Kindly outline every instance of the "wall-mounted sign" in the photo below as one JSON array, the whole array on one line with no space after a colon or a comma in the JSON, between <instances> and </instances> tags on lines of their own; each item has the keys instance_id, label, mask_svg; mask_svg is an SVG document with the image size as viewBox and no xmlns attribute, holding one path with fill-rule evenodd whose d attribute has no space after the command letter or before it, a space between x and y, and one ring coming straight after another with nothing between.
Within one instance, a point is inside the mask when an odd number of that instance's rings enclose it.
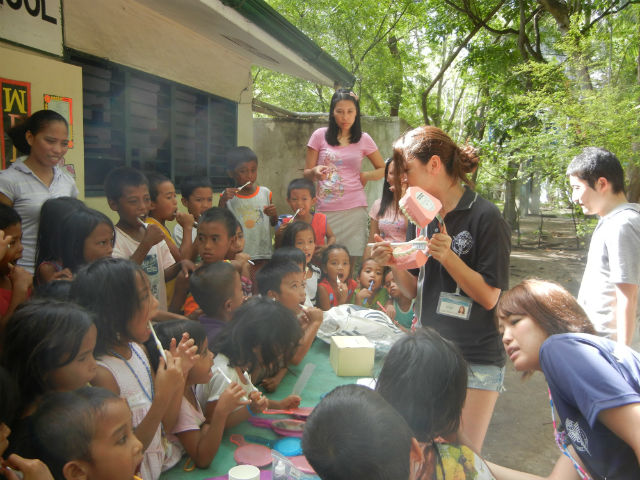
<instances>
[{"instance_id":1,"label":"wall-mounted sign","mask_svg":"<svg viewBox=\"0 0 640 480\"><path fill-rule=\"evenodd\" d=\"M66 119L69 127L69 139L68 146L70 150L74 145L73 138L73 130L72 99L68 97L64 97L48 94L44 94L44 108L48 110L52 110L58 113ZM64 157L58 166L67 170L75 180L76 176L75 167L73 164L67 164Z\"/></svg>"},{"instance_id":2,"label":"wall-mounted sign","mask_svg":"<svg viewBox=\"0 0 640 480\"><path fill-rule=\"evenodd\" d=\"M74 147L73 136L73 130L72 99L68 97L63 97L55 95L44 94L44 109L55 111L65 118L69 127L69 141L68 146L70 149Z\"/></svg>"},{"instance_id":3,"label":"wall-mounted sign","mask_svg":"<svg viewBox=\"0 0 640 480\"><path fill-rule=\"evenodd\" d=\"M0 0L0 37L9 41L60 56L63 56L63 43L61 13L61 0Z\"/></svg>"},{"instance_id":4,"label":"wall-mounted sign","mask_svg":"<svg viewBox=\"0 0 640 480\"><path fill-rule=\"evenodd\" d=\"M14 125L25 120L31 113L30 83L7 79L0 78L0 108L2 112L0 119L0 136L2 163L3 169L16 160L18 154L12 143L5 132Z\"/></svg>"}]
</instances>

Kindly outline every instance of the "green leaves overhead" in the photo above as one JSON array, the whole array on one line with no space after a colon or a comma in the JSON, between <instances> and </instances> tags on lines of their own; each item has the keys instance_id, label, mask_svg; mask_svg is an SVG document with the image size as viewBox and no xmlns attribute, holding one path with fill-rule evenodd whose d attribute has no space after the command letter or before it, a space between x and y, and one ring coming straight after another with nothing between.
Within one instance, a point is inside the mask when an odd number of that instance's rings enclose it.
<instances>
[{"instance_id":1,"label":"green leaves overhead","mask_svg":"<svg viewBox=\"0 0 640 480\"><path fill-rule=\"evenodd\" d=\"M383 116L400 115L414 126L426 122L440 126L461 142L468 140L482 147L483 164L477 177L482 188L497 190L506 182L517 182L539 172L550 186L564 185L564 165L585 145L599 145L613 150L626 165L640 164L640 73L640 0L313 0L268 0L271 5L340 62L357 77L354 89L360 95L363 114ZM293 111L327 111L333 89L309 83L262 69L254 71L256 98Z\"/></svg>"}]
</instances>

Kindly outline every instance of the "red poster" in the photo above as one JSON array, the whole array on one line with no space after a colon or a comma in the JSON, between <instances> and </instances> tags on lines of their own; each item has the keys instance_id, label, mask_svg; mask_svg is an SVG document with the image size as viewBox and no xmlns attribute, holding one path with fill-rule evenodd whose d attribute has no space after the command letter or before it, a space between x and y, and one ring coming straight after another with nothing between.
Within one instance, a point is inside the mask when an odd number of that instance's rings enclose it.
<instances>
[{"instance_id":1,"label":"red poster","mask_svg":"<svg viewBox=\"0 0 640 480\"><path fill-rule=\"evenodd\" d=\"M2 114L0 118L0 127L2 134L0 137L2 161L2 167L3 169L16 160L18 153L6 133L7 130L17 123L25 120L31 113L31 109L30 82L24 82L2 78L0 78L0 106L2 110Z\"/></svg>"}]
</instances>

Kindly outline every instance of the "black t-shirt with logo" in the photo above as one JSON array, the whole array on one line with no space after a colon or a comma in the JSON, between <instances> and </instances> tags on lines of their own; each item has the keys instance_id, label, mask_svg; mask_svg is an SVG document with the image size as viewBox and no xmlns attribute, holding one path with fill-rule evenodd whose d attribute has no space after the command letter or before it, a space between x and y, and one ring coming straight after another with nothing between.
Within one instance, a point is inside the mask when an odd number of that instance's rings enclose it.
<instances>
[{"instance_id":1,"label":"black t-shirt with logo","mask_svg":"<svg viewBox=\"0 0 640 480\"><path fill-rule=\"evenodd\" d=\"M511 248L510 229L496 206L466 187L464 193L455 209L448 213L444 219L447 233L452 239L451 249L473 270L480 274L488 285L504 290L508 288L509 272L509 257ZM502 366L505 362L503 345L494 320L494 309L487 310L474 301L469 319L465 320L436 313L441 292L455 293L457 284L441 264L431 257L424 267L424 279L422 287L422 295L421 324L435 329L444 337L456 343L469 363L475 363ZM440 231L439 221L435 220L427 226L427 238ZM468 296L462 289L459 294Z\"/></svg>"}]
</instances>

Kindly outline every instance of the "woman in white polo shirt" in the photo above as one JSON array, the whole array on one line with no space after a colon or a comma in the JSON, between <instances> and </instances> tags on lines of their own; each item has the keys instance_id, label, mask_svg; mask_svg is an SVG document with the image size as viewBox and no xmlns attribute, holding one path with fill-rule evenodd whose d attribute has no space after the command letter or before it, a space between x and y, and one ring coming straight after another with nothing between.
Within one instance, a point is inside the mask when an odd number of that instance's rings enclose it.
<instances>
[{"instance_id":1,"label":"woman in white polo shirt","mask_svg":"<svg viewBox=\"0 0 640 480\"><path fill-rule=\"evenodd\" d=\"M18 159L5 170L0 171L0 202L13 207L22 218L22 243L24 247L23 255L18 264L33 273L34 269L35 247L38 230L40 210L42 205L47 199L64 196L78 197L78 190L72 177L58 165L68 150L68 139L69 133L67 121L59 114L50 110L40 110L32 115L23 123L15 126L7 132L17 150L27 156Z\"/></svg>"}]
</instances>

